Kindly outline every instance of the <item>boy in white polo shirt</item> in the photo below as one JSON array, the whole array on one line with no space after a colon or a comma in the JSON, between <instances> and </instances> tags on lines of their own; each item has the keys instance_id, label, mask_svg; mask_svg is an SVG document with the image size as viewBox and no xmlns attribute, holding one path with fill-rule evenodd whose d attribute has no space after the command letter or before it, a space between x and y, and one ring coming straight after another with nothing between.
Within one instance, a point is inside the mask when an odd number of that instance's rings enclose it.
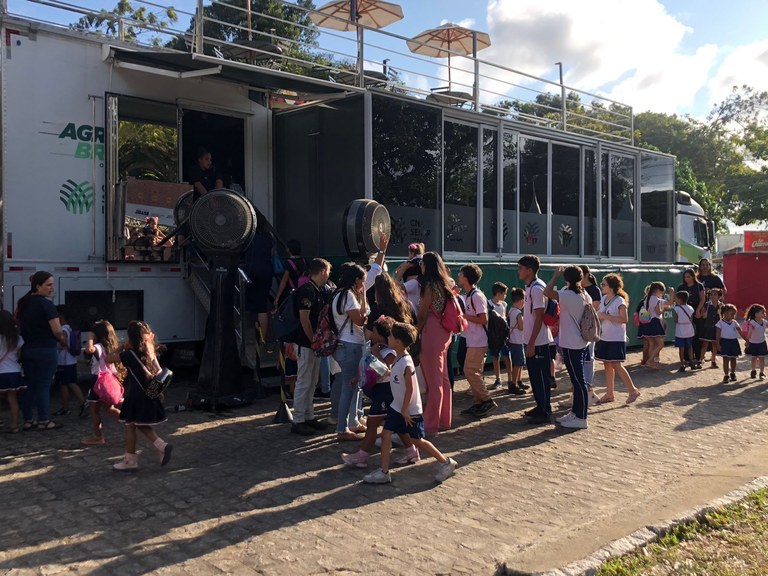
<instances>
[{"instance_id":1,"label":"boy in white polo shirt","mask_svg":"<svg viewBox=\"0 0 768 576\"><path fill-rule=\"evenodd\" d=\"M551 390L549 382L550 378L550 346L553 340L549 327L543 322L547 301L543 293L546 284L536 276L540 266L540 259L534 255L527 255L518 260L518 276L525 284L525 306L523 320L523 341L525 345L526 364L536 405L534 409L526 413L529 425L537 425L551 423Z\"/></svg>"}]
</instances>

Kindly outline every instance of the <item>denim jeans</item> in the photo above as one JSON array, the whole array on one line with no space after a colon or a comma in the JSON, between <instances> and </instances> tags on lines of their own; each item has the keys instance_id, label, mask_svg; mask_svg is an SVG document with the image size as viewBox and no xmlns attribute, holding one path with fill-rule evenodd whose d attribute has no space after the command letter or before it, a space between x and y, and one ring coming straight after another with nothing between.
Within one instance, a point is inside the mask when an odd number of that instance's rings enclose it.
<instances>
[{"instance_id":1,"label":"denim jeans","mask_svg":"<svg viewBox=\"0 0 768 576\"><path fill-rule=\"evenodd\" d=\"M37 407L37 417L39 421L45 422L49 420L50 390L57 367L58 355L56 348L29 348L24 347L21 360L25 376L27 388L23 395L22 406L23 417L26 422L33 421L33 408Z\"/></svg>"},{"instance_id":2,"label":"denim jeans","mask_svg":"<svg viewBox=\"0 0 768 576\"><path fill-rule=\"evenodd\" d=\"M547 416L551 414L551 396L550 379L551 375L550 368L550 346L545 344L540 346L535 346L535 353L533 357L526 357L526 364L533 394L538 412Z\"/></svg>"},{"instance_id":3,"label":"denim jeans","mask_svg":"<svg viewBox=\"0 0 768 576\"><path fill-rule=\"evenodd\" d=\"M320 358L319 377L320 388L322 393L328 393L331 391L330 372L330 356Z\"/></svg>"},{"instance_id":4,"label":"denim jeans","mask_svg":"<svg viewBox=\"0 0 768 576\"><path fill-rule=\"evenodd\" d=\"M349 425L357 421L357 411L360 398L360 390L356 384L351 384L352 380L358 378L359 364L362 357L363 345L345 342L341 342L334 353L334 357L339 364L341 371L334 379L333 387L338 390L339 400L337 422L337 433L343 433L348 430Z\"/></svg>"}]
</instances>

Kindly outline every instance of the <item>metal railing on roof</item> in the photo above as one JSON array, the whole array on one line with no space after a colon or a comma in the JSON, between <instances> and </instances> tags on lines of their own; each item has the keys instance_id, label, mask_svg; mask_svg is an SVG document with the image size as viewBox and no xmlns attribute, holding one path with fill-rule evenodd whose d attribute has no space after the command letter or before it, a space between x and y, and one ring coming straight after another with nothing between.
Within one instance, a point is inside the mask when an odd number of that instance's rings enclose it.
<instances>
[{"instance_id":1,"label":"metal railing on roof","mask_svg":"<svg viewBox=\"0 0 768 576\"><path fill-rule=\"evenodd\" d=\"M248 10L234 0L198 1L195 13L176 10L178 21L162 25L115 16L116 29L142 32L129 40L141 45L198 53L282 72L288 72L348 86L350 90L369 89L386 90L439 105L457 108L624 143L633 143L633 111L631 106L605 97L520 71L500 64L451 51L451 75L446 61L413 53L405 46L409 38L386 30L374 29L355 23L353 32L341 32L315 26L308 17L317 12L284 0L274 0L283 10L268 14ZM62 11L81 16L108 16L104 13L58 0L27 0L26 4L44 6L55 12L46 23L67 27ZM147 0L135 0L133 5L146 7L147 11L165 11L169 7ZM22 13L17 15L40 21L39 14L32 17ZM186 17L189 25L182 29Z\"/></svg>"}]
</instances>

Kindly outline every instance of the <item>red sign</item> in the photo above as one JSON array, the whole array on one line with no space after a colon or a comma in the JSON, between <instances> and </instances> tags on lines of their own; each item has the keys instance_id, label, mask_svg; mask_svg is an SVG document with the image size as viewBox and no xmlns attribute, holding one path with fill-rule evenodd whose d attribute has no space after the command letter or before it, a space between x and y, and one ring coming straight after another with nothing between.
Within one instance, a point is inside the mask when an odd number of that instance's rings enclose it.
<instances>
[{"instance_id":1,"label":"red sign","mask_svg":"<svg viewBox=\"0 0 768 576\"><path fill-rule=\"evenodd\" d=\"M744 252L768 252L768 231L744 231Z\"/></svg>"}]
</instances>

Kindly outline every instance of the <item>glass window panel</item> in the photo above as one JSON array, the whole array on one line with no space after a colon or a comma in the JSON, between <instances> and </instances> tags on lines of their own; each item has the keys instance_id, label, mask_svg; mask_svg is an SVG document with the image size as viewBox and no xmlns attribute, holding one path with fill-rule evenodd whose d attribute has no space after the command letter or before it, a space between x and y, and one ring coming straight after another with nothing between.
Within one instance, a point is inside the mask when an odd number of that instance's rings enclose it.
<instances>
[{"instance_id":1,"label":"glass window panel","mask_svg":"<svg viewBox=\"0 0 768 576\"><path fill-rule=\"evenodd\" d=\"M547 225L548 149L548 142L521 137L520 142L520 252L543 255L547 255L547 238L549 231Z\"/></svg>"},{"instance_id":2,"label":"glass window panel","mask_svg":"<svg viewBox=\"0 0 768 576\"><path fill-rule=\"evenodd\" d=\"M444 122L444 251L477 252L477 192L478 158L478 127L449 122Z\"/></svg>"},{"instance_id":3,"label":"glass window panel","mask_svg":"<svg viewBox=\"0 0 768 576\"><path fill-rule=\"evenodd\" d=\"M500 248L497 241L498 220L498 131L485 127L483 131L483 252L498 253Z\"/></svg>"},{"instance_id":4,"label":"glass window panel","mask_svg":"<svg viewBox=\"0 0 768 576\"><path fill-rule=\"evenodd\" d=\"M608 216L610 204L609 203L609 180L608 176L610 168L609 165L609 153L602 153L601 156L601 204L602 246L599 255L606 256L610 256L608 238L610 224Z\"/></svg>"},{"instance_id":5,"label":"glass window panel","mask_svg":"<svg viewBox=\"0 0 768 576\"><path fill-rule=\"evenodd\" d=\"M503 140L503 234L503 252L508 253L518 253L517 244L517 167L518 137L516 133L505 132Z\"/></svg>"},{"instance_id":6,"label":"glass window panel","mask_svg":"<svg viewBox=\"0 0 768 576\"><path fill-rule=\"evenodd\" d=\"M635 257L635 210L634 206L635 200L635 160L631 157L615 155L611 155L610 161L611 211L612 220L611 231L611 257Z\"/></svg>"},{"instance_id":7,"label":"glass window panel","mask_svg":"<svg viewBox=\"0 0 768 576\"><path fill-rule=\"evenodd\" d=\"M641 153L641 256L643 262L673 262L675 254L674 219L675 202L674 187L674 158L645 153Z\"/></svg>"},{"instance_id":8,"label":"glass window panel","mask_svg":"<svg viewBox=\"0 0 768 576\"><path fill-rule=\"evenodd\" d=\"M441 234L439 204L439 194L441 155L441 120L440 111L434 108L374 95L373 100L373 199L386 206L392 221L392 230L389 253L396 256L407 256L407 245L413 242L424 242L429 250L441 250L440 240Z\"/></svg>"},{"instance_id":9,"label":"glass window panel","mask_svg":"<svg viewBox=\"0 0 768 576\"><path fill-rule=\"evenodd\" d=\"M580 163L581 152L578 147L565 146L554 144L552 148L552 228L553 232L551 246L552 254L557 254L579 256L579 225Z\"/></svg>"},{"instance_id":10,"label":"glass window panel","mask_svg":"<svg viewBox=\"0 0 768 576\"><path fill-rule=\"evenodd\" d=\"M598 203L597 190L597 173L596 154L594 150L588 149L584 151L584 163L585 167L584 176L584 217L583 221L584 225L584 255L598 255L598 230L597 207Z\"/></svg>"}]
</instances>

